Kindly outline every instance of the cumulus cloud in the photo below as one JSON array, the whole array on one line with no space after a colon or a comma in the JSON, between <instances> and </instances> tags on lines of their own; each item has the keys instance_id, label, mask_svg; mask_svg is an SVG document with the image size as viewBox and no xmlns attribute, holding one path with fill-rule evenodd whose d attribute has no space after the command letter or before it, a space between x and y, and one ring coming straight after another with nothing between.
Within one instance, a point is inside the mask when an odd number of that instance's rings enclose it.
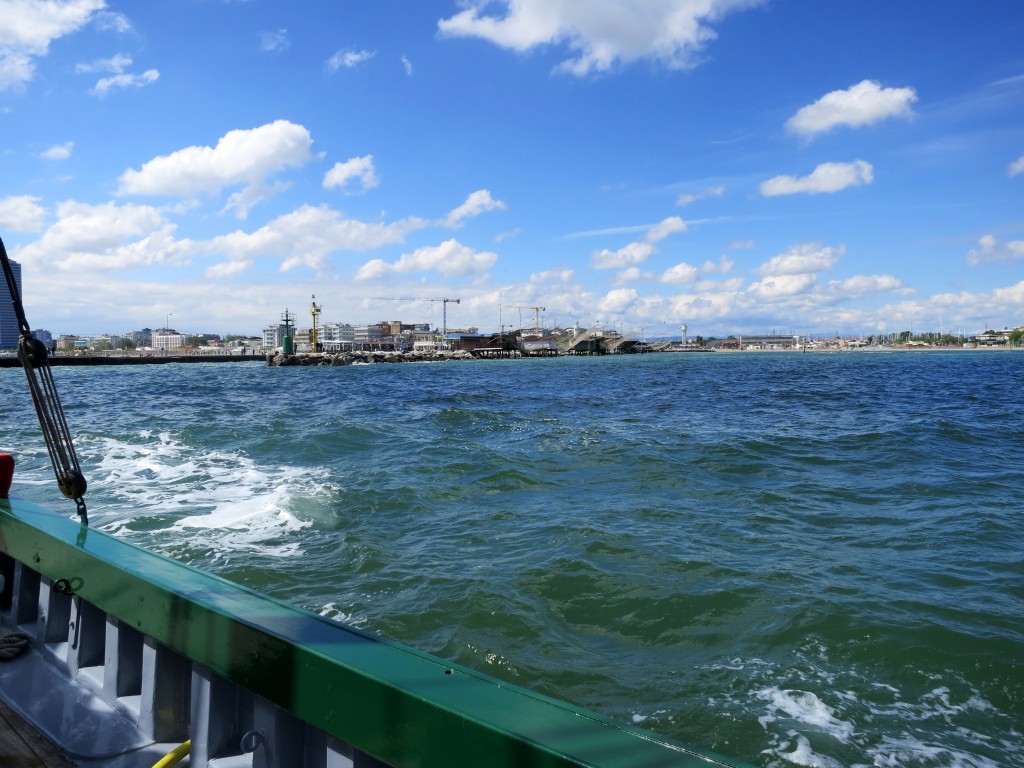
<instances>
[{"instance_id":1,"label":"cumulus cloud","mask_svg":"<svg viewBox=\"0 0 1024 768\"><path fill-rule=\"evenodd\" d=\"M71 155L74 145L73 140L59 145L55 145L40 153L40 158L51 160L63 160L68 159Z\"/></svg>"},{"instance_id":2,"label":"cumulus cloud","mask_svg":"<svg viewBox=\"0 0 1024 768\"><path fill-rule=\"evenodd\" d=\"M482 213L497 210L505 210L508 206L503 202L494 198L488 189L476 190L468 196L465 202L450 212L446 219L446 225L452 227L459 227L465 219L476 216Z\"/></svg>"},{"instance_id":3,"label":"cumulus cloud","mask_svg":"<svg viewBox=\"0 0 1024 768\"><path fill-rule=\"evenodd\" d=\"M238 208L240 218L244 218L249 207L282 188L265 186L264 178L290 167L299 167L309 160L312 140L305 127L284 120L280 120L249 130L233 130L224 135L215 146L192 146L149 161L138 170L128 170L120 177L118 195L157 195L185 197L201 193L216 194L226 187L245 185L243 193L235 196L228 205Z\"/></svg>"},{"instance_id":4,"label":"cumulus cloud","mask_svg":"<svg viewBox=\"0 0 1024 768\"><path fill-rule=\"evenodd\" d=\"M354 68L376 56L376 52L364 50L359 51L345 50L337 52L326 61L325 65L328 72L334 73L343 68L350 69Z\"/></svg>"},{"instance_id":5,"label":"cumulus cloud","mask_svg":"<svg viewBox=\"0 0 1024 768\"><path fill-rule=\"evenodd\" d=\"M619 314L625 311L641 299L636 289L630 288L619 288L609 291L598 303L598 310L604 314Z\"/></svg>"},{"instance_id":6,"label":"cumulus cloud","mask_svg":"<svg viewBox=\"0 0 1024 768\"><path fill-rule=\"evenodd\" d=\"M873 124L889 118L912 116L912 104L918 100L914 88L883 88L878 82L865 80L845 90L832 91L813 103L802 108L785 123L787 131L805 137L811 137L828 131L838 126L846 126L855 128Z\"/></svg>"},{"instance_id":7,"label":"cumulus cloud","mask_svg":"<svg viewBox=\"0 0 1024 768\"><path fill-rule=\"evenodd\" d=\"M18 232L37 232L42 230L46 216L46 210L37 204L40 198L28 195L0 197L0 229Z\"/></svg>"},{"instance_id":8,"label":"cumulus cloud","mask_svg":"<svg viewBox=\"0 0 1024 768\"><path fill-rule=\"evenodd\" d=\"M816 275L809 273L804 274L792 274L772 275L752 284L748 289L748 293L761 300L770 302L791 297L805 292L816 283Z\"/></svg>"},{"instance_id":9,"label":"cumulus cloud","mask_svg":"<svg viewBox=\"0 0 1024 768\"><path fill-rule=\"evenodd\" d=\"M682 262L664 271L660 278L660 282L673 284L693 282L699 274L699 270L695 267L684 262Z\"/></svg>"},{"instance_id":10,"label":"cumulus cloud","mask_svg":"<svg viewBox=\"0 0 1024 768\"><path fill-rule=\"evenodd\" d=\"M35 72L34 59L47 54L50 43L80 29L105 7L105 0L67 0L63 2L42 2L38 0L23 0L19 2L5 2L0 10L0 92L23 85L32 79Z\"/></svg>"},{"instance_id":11,"label":"cumulus cloud","mask_svg":"<svg viewBox=\"0 0 1024 768\"><path fill-rule=\"evenodd\" d=\"M232 260L242 260L260 257L284 257L281 266L282 271L304 266L316 270L325 269L330 254L342 251L360 252L403 242L408 233L427 226L426 220L414 218L397 221L390 224L364 222L345 218L328 206L304 206L277 218L252 233L238 231L214 238L207 245L207 249L226 256Z\"/></svg>"},{"instance_id":12,"label":"cumulus cloud","mask_svg":"<svg viewBox=\"0 0 1024 768\"><path fill-rule=\"evenodd\" d=\"M1024 258L1024 240L1009 241L1005 245L1001 245L993 235L984 235L979 240L978 248L969 251L966 257L966 263L970 266L977 266L983 263L995 261L1006 261Z\"/></svg>"},{"instance_id":13,"label":"cumulus cloud","mask_svg":"<svg viewBox=\"0 0 1024 768\"><path fill-rule=\"evenodd\" d=\"M669 69L682 69L695 66L703 49L716 35L709 25L734 10L761 4L761 0L601 0L582 3L576 0L497 0L491 3L473 2L454 16L439 21L439 32L449 37L478 37L502 47L521 52L548 45L565 45L574 53L557 67L558 71L580 76L609 70L619 62L628 63L643 59L655 61ZM492 5L504 10L503 15L489 15L484 11Z\"/></svg>"},{"instance_id":14,"label":"cumulus cloud","mask_svg":"<svg viewBox=\"0 0 1024 768\"><path fill-rule=\"evenodd\" d=\"M350 181L358 181L359 186L362 191L379 186L379 181L377 177L372 154L361 157L351 158L346 161L337 163L324 175L323 184L324 189L339 188L346 192Z\"/></svg>"},{"instance_id":15,"label":"cumulus cloud","mask_svg":"<svg viewBox=\"0 0 1024 768\"><path fill-rule=\"evenodd\" d=\"M620 285L636 282L643 280L649 280L653 278L653 273L641 270L639 267L634 266L623 270L618 273L613 280L613 284Z\"/></svg>"},{"instance_id":16,"label":"cumulus cloud","mask_svg":"<svg viewBox=\"0 0 1024 768\"><path fill-rule=\"evenodd\" d=\"M620 269L639 264L645 261L649 256L658 250L650 243L631 243L615 252L608 249L603 249L592 254L592 266L597 269Z\"/></svg>"},{"instance_id":17,"label":"cumulus cloud","mask_svg":"<svg viewBox=\"0 0 1024 768\"><path fill-rule=\"evenodd\" d=\"M451 238L437 246L422 247L409 254L404 254L393 264L380 259L373 259L362 266L355 275L355 280L364 281L382 278L392 273L423 272L432 270L447 277L474 275L484 272L495 264L499 256L492 252L479 252Z\"/></svg>"},{"instance_id":18,"label":"cumulus cloud","mask_svg":"<svg viewBox=\"0 0 1024 768\"><path fill-rule=\"evenodd\" d=\"M1008 175L1011 177L1024 173L1024 154L1008 166Z\"/></svg>"},{"instance_id":19,"label":"cumulus cloud","mask_svg":"<svg viewBox=\"0 0 1024 768\"><path fill-rule=\"evenodd\" d=\"M845 253L845 248L841 246L837 248L827 247L822 247L820 243L811 242L792 246L789 250L774 257L760 267L758 272L762 275L794 275L824 271L833 267Z\"/></svg>"},{"instance_id":20,"label":"cumulus cloud","mask_svg":"<svg viewBox=\"0 0 1024 768\"><path fill-rule=\"evenodd\" d=\"M722 255L717 264L710 260L706 261L702 267L702 272L707 273L720 273L725 274L731 272L736 263L726 255Z\"/></svg>"},{"instance_id":21,"label":"cumulus cloud","mask_svg":"<svg viewBox=\"0 0 1024 768\"><path fill-rule=\"evenodd\" d=\"M775 177L761 183L759 192L766 197L804 193L808 194L833 193L851 187L869 184L873 181L873 166L864 160L857 160L851 163L825 163L818 165L810 175L803 177L797 177L785 175Z\"/></svg>"},{"instance_id":22,"label":"cumulus cloud","mask_svg":"<svg viewBox=\"0 0 1024 768\"><path fill-rule=\"evenodd\" d=\"M154 207L108 203L96 206L67 200L57 207L55 223L46 230L40 239L20 250L19 256L62 270L113 271L161 263L180 262L195 250L194 244L186 240L178 241L173 238L175 227L164 219L162 213Z\"/></svg>"},{"instance_id":23,"label":"cumulus cloud","mask_svg":"<svg viewBox=\"0 0 1024 768\"><path fill-rule=\"evenodd\" d=\"M714 197L722 197L725 192L725 186L717 186L704 189L701 193L691 194L684 193L678 196L675 203L677 207L683 207L705 198Z\"/></svg>"},{"instance_id":24,"label":"cumulus cloud","mask_svg":"<svg viewBox=\"0 0 1024 768\"><path fill-rule=\"evenodd\" d=\"M658 242L672 234L686 231L687 227L684 221L678 216L668 217L649 229L646 234L646 240L650 243Z\"/></svg>"},{"instance_id":25,"label":"cumulus cloud","mask_svg":"<svg viewBox=\"0 0 1024 768\"><path fill-rule=\"evenodd\" d=\"M656 225L647 228L645 235L645 242L633 242L617 250L603 249L592 253L591 258L592 266L597 269L630 269L643 262L658 250L654 243L659 242L672 234L686 231L687 227L681 217L673 216L664 219ZM636 271L620 273L618 280L636 279L640 276L651 277L648 273Z\"/></svg>"},{"instance_id":26,"label":"cumulus cloud","mask_svg":"<svg viewBox=\"0 0 1024 768\"><path fill-rule=\"evenodd\" d=\"M575 272L572 268L557 270L548 270L531 274L529 279L530 283L536 284L553 283L553 282L564 283L570 282L574 278Z\"/></svg>"},{"instance_id":27,"label":"cumulus cloud","mask_svg":"<svg viewBox=\"0 0 1024 768\"><path fill-rule=\"evenodd\" d=\"M250 268L253 264L252 260L246 259L238 260L228 261L213 265L204 271L204 276L211 279L220 279L232 277Z\"/></svg>"},{"instance_id":28,"label":"cumulus cloud","mask_svg":"<svg viewBox=\"0 0 1024 768\"><path fill-rule=\"evenodd\" d=\"M906 292L910 290L896 277L889 275L861 275L830 283L830 287L842 294L846 298L858 298L869 294L887 292Z\"/></svg>"}]
</instances>

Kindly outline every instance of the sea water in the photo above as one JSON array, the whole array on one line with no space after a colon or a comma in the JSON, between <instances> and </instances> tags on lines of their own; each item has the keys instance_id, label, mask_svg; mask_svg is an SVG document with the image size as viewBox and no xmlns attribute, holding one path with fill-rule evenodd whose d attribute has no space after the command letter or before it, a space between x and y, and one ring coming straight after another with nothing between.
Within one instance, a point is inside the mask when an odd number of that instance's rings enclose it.
<instances>
[{"instance_id":1,"label":"sea water","mask_svg":"<svg viewBox=\"0 0 1024 768\"><path fill-rule=\"evenodd\" d=\"M324 367L273 368L251 363L53 369L89 486L87 498L92 526L302 607L532 689L736 758L767 766L1024 766L1024 352L683 354ZM73 504L58 495L21 370L0 369L0 447L17 455L15 492L74 516Z\"/></svg>"}]
</instances>

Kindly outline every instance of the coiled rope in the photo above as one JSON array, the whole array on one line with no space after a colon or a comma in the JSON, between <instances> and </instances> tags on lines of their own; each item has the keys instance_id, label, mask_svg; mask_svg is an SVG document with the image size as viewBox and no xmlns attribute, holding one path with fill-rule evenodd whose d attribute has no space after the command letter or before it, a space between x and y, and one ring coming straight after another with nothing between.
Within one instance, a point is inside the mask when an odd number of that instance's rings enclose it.
<instances>
[{"instance_id":1,"label":"coiled rope","mask_svg":"<svg viewBox=\"0 0 1024 768\"><path fill-rule=\"evenodd\" d=\"M87 482L81 470L48 361L49 351L44 344L34 337L27 322L14 275L2 239L0 239L0 259L12 302L18 321L20 334L17 355L26 374L30 391L60 491L65 497L74 500L83 525L88 525L87 509L83 498L87 488Z\"/></svg>"}]
</instances>

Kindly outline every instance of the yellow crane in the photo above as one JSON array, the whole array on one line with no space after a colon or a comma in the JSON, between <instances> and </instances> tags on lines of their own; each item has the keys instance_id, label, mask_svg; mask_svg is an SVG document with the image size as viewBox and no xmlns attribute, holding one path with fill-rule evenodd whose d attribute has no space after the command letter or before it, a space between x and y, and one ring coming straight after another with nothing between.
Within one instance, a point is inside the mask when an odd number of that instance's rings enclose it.
<instances>
[{"instance_id":1,"label":"yellow crane","mask_svg":"<svg viewBox=\"0 0 1024 768\"><path fill-rule=\"evenodd\" d=\"M442 340L445 348L447 348L447 304L452 303L459 304L461 300L457 298L432 298L410 297L373 297L373 300L390 301L412 301L443 302L443 317Z\"/></svg>"},{"instance_id":2,"label":"yellow crane","mask_svg":"<svg viewBox=\"0 0 1024 768\"><path fill-rule=\"evenodd\" d=\"M509 308L528 309L534 310L535 318L534 333L539 336L542 335L543 330L541 326L540 317L540 313L546 311L546 308L541 306L513 305L504 305ZM521 313L520 315L520 325L522 324Z\"/></svg>"}]
</instances>

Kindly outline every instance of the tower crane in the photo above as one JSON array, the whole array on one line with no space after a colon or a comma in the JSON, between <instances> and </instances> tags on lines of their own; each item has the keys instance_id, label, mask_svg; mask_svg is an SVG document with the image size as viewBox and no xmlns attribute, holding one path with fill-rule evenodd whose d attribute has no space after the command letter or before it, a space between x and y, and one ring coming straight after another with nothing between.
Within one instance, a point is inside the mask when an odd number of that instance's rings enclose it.
<instances>
[{"instance_id":1,"label":"tower crane","mask_svg":"<svg viewBox=\"0 0 1024 768\"><path fill-rule=\"evenodd\" d=\"M443 318L442 339L446 349L447 347L447 304L452 303L459 304L461 300L457 298L432 298L410 297L373 297L373 300L390 301L413 301L442 302L443 306Z\"/></svg>"},{"instance_id":2,"label":"tower crane","mask_svg":"<svg viewBox=\"0 0 1024 768\"><path fill-rule=\"evenodd\" d=\"M541 324L539 318L540 312L545 312L547 308L540 306L514 305L504 305L509 308L528 309L534 310L535 316L535 323L534 330L539 336L542 332ZM521 317L520 319L520 325L521 323Z\"/></svg>"}]
</instances>

